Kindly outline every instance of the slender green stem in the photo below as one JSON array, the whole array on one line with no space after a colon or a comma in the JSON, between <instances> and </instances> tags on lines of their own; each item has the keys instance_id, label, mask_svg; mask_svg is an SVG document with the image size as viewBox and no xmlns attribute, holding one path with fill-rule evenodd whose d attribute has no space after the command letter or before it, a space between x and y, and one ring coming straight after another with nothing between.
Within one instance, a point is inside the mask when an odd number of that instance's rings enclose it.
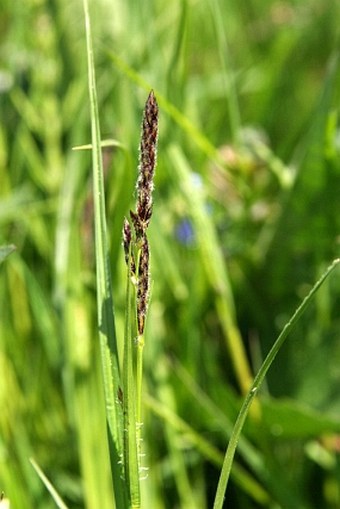
<instances>
[{"instance_id":1,"label":"slender green stem","mask_svg":"<svg viewBox=\"0 0 340 509\"><path fill-rule=\"evenodd\" d=\"M139 473L137 443L136 424L136 384L134 372L133 347L132 349L133 342L131 322L133 315L131 311L132 302L131 301L131 274L129 268L131 264L131 250L132 246L130 244L130 250L127 274L126 305L125 317L124 350L123 389L124 429L124 463L125 479L132 508L140 508L140 494Z\"/></svg>"},{"instance_id":2,"label":"slender green stem","mask_svg":"<svg viewBox=\"0 0 340 509\"><path fill-rule=\"evenodd\" d=\"M137 337L137 344L136 367L136 416L137 438L137 443L139 455L139 464L141 461L141 440L142 418L142 410L141 412L142 404L142 389L143 367L143 355L145 338L144 340L144 334Z\"/></svg>"},{"instance_id":3,"label":"slender green stem","mask_svg":"<svg viewBox=\"0 0 340 509\"><path fill-rule=\"evenodd\" d=\"M142 413L141 409L142 405L142 390L143 368L143 355L145 339L144 334L137 334L136 347L136 416L137 440L139 455L139 462L141 450L140 452L141 441ZM140 265L141 251L139 248L137 256L137 272L139 278L140 276ZM137 315L138 311L136 308L136 323L137 321Z\"/></svg>"},{"instance_id":4,"label":"slender green stem","mask_svg":"<svg viewBox=\"0 0 340 509\"><path fill-rule=\"evenodd\" d=\"M311 301L314 295L326 279L339 263L340 259L336 259L327 269L321 277L316 283L284 327L264 361L260 369L255 377L251 388L247 394L244 401L235 424L233 430L226 452L220 477L216 493L213 509L222 509L224 501L224 497L227 486L232 465L238 441L247 415L251 404L256 393L260 387L270 367L288 335L291 331Z\"/></svg>"},{"instance_id":5,"label":"slender green stem","mask_svg":"<svg viewBox=\"0 0 340 509\"><path fill-rule=\"evenodd\" d=\"M65 504L60 496L57 492L52 484L39 466L33 458L30 458L30 461L33 467L42 481L59 509L68 509L67 505ZM0 505L2 506L2 502Z\"/></svg>"}]
</instances>

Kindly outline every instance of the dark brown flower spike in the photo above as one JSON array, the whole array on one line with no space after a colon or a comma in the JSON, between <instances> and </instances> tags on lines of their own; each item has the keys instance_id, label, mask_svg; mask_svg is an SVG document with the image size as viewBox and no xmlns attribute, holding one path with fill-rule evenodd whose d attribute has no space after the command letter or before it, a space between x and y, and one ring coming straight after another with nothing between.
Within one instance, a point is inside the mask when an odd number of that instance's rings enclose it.
<instances>
[{"instance_id":1,"label":"dark brown flower spike","mask_svg":"<svg viewBox=\"0 0 340 509\"><path fill-rule=\"evenodd\" d=\"M123 228L123 243L125 255L125 259L128 266L130 261L130 274L137 288L136 303L137 330L140 337L144 334L145 322L148 307L149 297L150 275L149 263L150 257L149 246L146 232L152 215L152 194L154 186L153 180L155 171L156 161L158 129L158 105L153 91L151 91L146 102L144 110L141 136L139 165L137 183L137 199L135 211L130 211L131 223L125 218ZM138 261L138 267L135 265Z\"/></svg>"},{"instance_id":2,"label":"dark brown flower spike","mask_svg":"<svg viewBox=\"0 0 340 509\"><path fill-rule=\"evenodd\" d=\"M139 171L137 183L137 192L136 217L131 216L135 225L137 238L141 236L143 232L147 229L152 213L152 194L154 186L153 181L156 163L158 128L158 105L153 91L151 91L145 105L142 126L142 131L140 147L140 152Z\"/></svg>"}]
</instances>

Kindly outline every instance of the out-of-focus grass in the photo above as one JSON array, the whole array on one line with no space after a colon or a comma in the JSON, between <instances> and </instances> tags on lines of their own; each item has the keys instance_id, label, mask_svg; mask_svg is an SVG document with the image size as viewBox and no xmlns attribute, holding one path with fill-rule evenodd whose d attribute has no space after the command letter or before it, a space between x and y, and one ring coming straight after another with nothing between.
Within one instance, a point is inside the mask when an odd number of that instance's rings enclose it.
<instances>
[{"instance_id":1,"label":"out-of-focus grass","mask_svg":"<svg viewBox=\"0 0 340 509\"><path fill-rule=\"evenodd\" d=\"M121 244L121 222L133 201L141 109L150 86L163 98L153 221L150 227L153 289L146 336L145 373L144 445L149 475L142 485L145 508L211 507L221 466L218 451L224 450L241 402L241 389L225 324L227 305L253 374L293 310L333 257L338 256L340 175L337 119L339 78L337 54L340 16L338 2L235 2L119 2L115 0L91 5L102 135L119 140L124 148L104 149L109 239L118 337L123 338L125 274ZM73 146L90 143L90 132L83 15L81 2L7 2L1 12L0 245L15 244L18 249L0 265L0 484L14 509L53 508L54 504L28 461L34 458L70 507L109 508L112 501L96 320L90 153L72 151ZM339 502L338 438L339 434L339 276L335 276L325 285L276 360L260 398L260 411L247 422L226 501L232 508L263 507L335 508ZM229 284L227 297L216 284L216 254L210 254L213 246L223 264L220 284ZM192 180L192 197L182 176Z\"/></svg>"}]
</instances>

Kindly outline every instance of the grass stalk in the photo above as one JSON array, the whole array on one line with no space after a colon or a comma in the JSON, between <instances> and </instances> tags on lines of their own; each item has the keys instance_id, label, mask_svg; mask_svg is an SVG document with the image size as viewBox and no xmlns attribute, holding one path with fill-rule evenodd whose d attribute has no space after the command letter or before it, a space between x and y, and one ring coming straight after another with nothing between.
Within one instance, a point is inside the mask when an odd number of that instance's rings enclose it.
<instances>
[{"instance_id":1,"label":"grass stalk","mask_svg":"<svg viewBox=\"0 0 340 509\"><path fill-rule=\"evenodd\" d=\"M237 446L242 430L246 418L251 404L255 395L258 391L269 369L281 347L303 313L311 302L315 294L327 278L340 262L339 258L333 261L320 278L314 285L290 319L286 324L268 354L254 379L252 385L245 398L234 426L232 434L227 448L217 488L213 509L222 509L224 502L224 498Z\"/></svg>"},{"instance_id":2,"label":"grass stalk","mask_svg":"<svg viewBox=\"0 0 340 509\"><path fill-rule=\"evenodd\" d=\"M125 480L132 508L140 508L140 491L137 443L136 410L136 385L134 371L132 321L133 323L131 288L132 284L129 270L127 276L126 304L125 321L124 356L123 383L124 428L124 464ZM131 259L131 245L130 247L130 261Z\"/></svg>"},{"instance_id":3,"label":"grass stalk","mask_svg":"<svg viewBox=\"0 0 340 509\"><path fill-rule=\"evenodd\" d=\"M67 505L64 502L52 484L39 466L33 458L30 458L30 461L34 469L45 486L49 492L56 505L59 509L68 509Z\"/></svg>"},{"instance_id":4,"label":"grass stalk","mask_svg":"<svg viewBox=\"0 0 340 509\"><path fill-rule=\"evenodd\" d=\"M141 432L143 424L142 413L142 393L143 371L143 354L145 341L144 334L139 336L137 340L136 351L136 405L137 403L136 410L137 444L138 446L140 464L142 456L141 445L142 441Z\"/></svg>"},{"instance_id":5,"label":"grass stalk","mask_svg":"<svg viewBox=\"0 0 340 509\"><path fill-rule=\"evenodd\" d=\"M88 0L84 0L84 7L86 34L88 69L88 78L91 115L93 174L93 188L94 208L96 269L97 279L97 300L98 322L105 400L107 423L108 424L112 474L116 504L120 508L126 507L126 489L122 479L122 468L120 462L123 452L123 423L120 402L117 396L120 386L120 375L113 309L113 303L107 241L102 159L98 104L96 89L94 61Z\"/></svg>"},{"instance_id":6,"label":"grass stalk","mask_svg":"<svg viewBox=\"0 0 340 509\"><path fill-rule=\"evenodd\" d=\"M140 475L142 471L141 462L142 453L141 448L142 441L141 437L142 419L141 411L142 400L143 356L145 323L148 310L150 291L150 255L147 231L152 214L152 205L153 179L156 162L156 151L158 131L158 106L153 91L151 91L146 102L143 117L140 151L140 160L137 184L137 199L135 211L130 211L131 224L125 217L123 228L123 243L127 268L127 280L124 355L124 384L123 388L124 406L124 461L127 483L132 507L136 508L140 507ZM135 288L134 307L134 313L132 313L132 305L131 288L132 284Z\"/></svg>"}]
</instances>

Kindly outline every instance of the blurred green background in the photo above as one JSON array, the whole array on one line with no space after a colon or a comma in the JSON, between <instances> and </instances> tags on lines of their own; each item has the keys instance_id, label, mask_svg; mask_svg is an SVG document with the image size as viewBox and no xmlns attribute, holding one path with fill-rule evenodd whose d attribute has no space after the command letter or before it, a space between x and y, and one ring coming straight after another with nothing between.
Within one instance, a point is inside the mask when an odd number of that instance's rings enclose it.
<instances>
[{"instance_id":1,"label":"blurred green background","mask_svg":"<svg viewBox=\"0 0 340 509\"><path fill-rule=\"evenodd\" d=\"M152 87L160 104L160 130L153 219L150 228L153 286L145 349L144 459L149 478L142 482L144 508L211 508L224 451L246 387L280 331L316 279L340 250L339 46L340 4L333 0L172 0L102 0L91 3L102 139L117 139L122 147L103 149L109 239L118 337L122 340L126 278L121 241L122 219L133 205L142 108ZM96 322L94 247L90 151L72 151L73 147L91 143L83 8L81 0L27 0L21 3L2 0L0 16L0 244L13 244L18 248L0 268L0 486L14 509L52 508L56 506L28 460L36 460L70 508L109 509L112 503ZM324 285L271 368L256 407L248 419L226 497L226 508L340 508L340 279L338 271Z\"/></svg>"}]
</instances>

